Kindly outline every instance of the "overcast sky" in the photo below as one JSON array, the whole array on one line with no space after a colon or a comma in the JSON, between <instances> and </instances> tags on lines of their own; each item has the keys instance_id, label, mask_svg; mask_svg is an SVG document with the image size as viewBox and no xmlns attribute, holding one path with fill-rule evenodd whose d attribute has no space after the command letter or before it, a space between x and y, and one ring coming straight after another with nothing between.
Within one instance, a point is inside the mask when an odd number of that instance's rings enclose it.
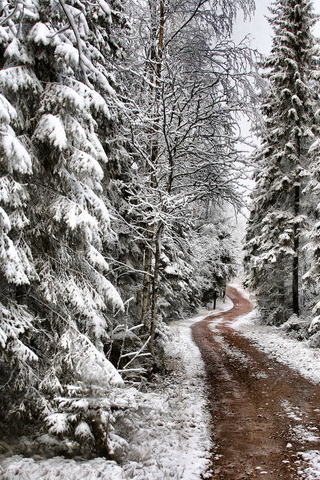
<instances>
[{"instance_id":1,"label":"overcast sky","mask_svg":"<svg viewBox=\"0 0 320 480\"><path fill-rule=\"evenodd\" d=\"M251 39L251 46L258 49L260 53L267 54L269 53L271 45L273 32L265 16L269 16L268 6L269 6L274 2L271 0L256 0L256 9L255 13L250 20L243 21L243 16L240 12L234 30L234 38L236 42L240 41L247 35L249 35ZM243 136L250 136L250 126L244 119L241 123L241 128ZM320 1L318 0L313 1L315 13L320 14ZM315 28L314 32L320 39L320 20Z\"/></svg>"},{"instance_id":2,"label":"overcast sky","mask_svg":"<svg viewBox=\"0 0 320 480\"><path fill-rule=\"evenodd\" d=\"M267 20L266 21L265 15L269 15L268 6L272 4L272 0L256 0L256 12L250 21L243 22L243 17L239 12L239 17L235 29L234 36L236 41L241 40L245 35L249 34L252 39L252 46L257 49L262 53L266 54L269 52L271 44L271 39L272 31ZM319 0L315 0L313 3L315 12L320 14L320 4ZM315 30L315 34L320 38L320 20Z\"/></svg>"}]
</instances>

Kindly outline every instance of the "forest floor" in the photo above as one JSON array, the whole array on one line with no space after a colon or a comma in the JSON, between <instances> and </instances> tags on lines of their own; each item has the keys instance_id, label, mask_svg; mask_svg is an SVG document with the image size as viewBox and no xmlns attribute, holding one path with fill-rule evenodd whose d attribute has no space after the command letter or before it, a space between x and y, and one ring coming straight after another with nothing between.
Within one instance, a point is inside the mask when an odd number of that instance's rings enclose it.
<instances>
[{"instance_id":1,"label":"forest floor","mask_svg":"<svg viewBox=\"0 0 320 480\"><path fill-rule=\"evenodd\" d=\"M128 385L113 394L120 396L128 407L123 413L122 423L123 427L122 436L128 442L121 464L100 457L90 460L82 458L66 458L59 456L44 454L43 444L39 444L38 450L28 437L20 437L19 444L23 443L24 452L29 449L30 454L23 453L16 447L12 449L4 440L0 431L0 480L7 480L143 480L198 480L209 463L210 451L210 416L208 412L204 365L199 351L192 340L190 326L210 313L204 310L201 317L179 320L171 323L164 335L163 339L166 375L159 375L142 392ZM229 308L233 305L227 301L221 304L221 308ZM47 436L43 436L46 442Z\"/></svg>"},{"instance_id":2,"label":"forest floor","mask_svg":"<svg viewBox=\"0 0 320 480\"><path fill-rule=\"evenodd\" d=\"M231 480L254 479L277 480L320 479L320 387L318 382L319 368L319 353L296 341L288 338L276 327L263 327L253 320L254 314L250 313L253 307L249 300L236 287L229 287L227 293L234 305L229 311L211 315L193 325L193 337L202 354L210 388L209 397L212 420L212 440L211 465L202 478L221 480ZM298 362L303 357L305 362ZM293 368L287 367L288 362ZM306 373L311 379L305 378Z\"/></svg>"},{"instance_id":3,"label":"forest floor","mask_svg":"<svg viewBox=\"0 0 320 480\"><path fill-rule=\"evenodd\" d=\"M308 342L290 338L283 329L259 324L258 314L239 285L231 285L228 290L228 297L215 312L202 311L197 318L178 320L170 324L164 344L167 373L153 382L148 391L140 392L128 386L119 393L128 404L126 416L128 450L121 464L101 458L90 460L43 456L40 449L31 455L22 455L17 452L1 451L5 447L0 436L0 480L98 480L201 480L254 480L262 478L266 480L320 480L320 351L309 347ZM191 338L191 329L203 357Z\"/></svg>"}]
</instances>

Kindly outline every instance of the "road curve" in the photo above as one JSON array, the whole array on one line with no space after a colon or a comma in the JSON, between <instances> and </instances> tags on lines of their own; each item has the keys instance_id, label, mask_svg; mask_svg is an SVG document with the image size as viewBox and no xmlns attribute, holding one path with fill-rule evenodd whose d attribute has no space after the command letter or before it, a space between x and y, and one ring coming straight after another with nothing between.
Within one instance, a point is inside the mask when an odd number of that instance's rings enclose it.
<instances>
[{"instance_id":1,"label":"road curve","mask_svg":"<svg viewBox=\"0 0 320 480\"><path fill-rule=\"evenodd\" d=\"M211 315L192 326L193 338L201 352L205 365L207 375L209 403L212 417L212 439L213 447L210 467L203 478L207 479L224 480L260 479L269 480L297 480L305 478L305 465L301 452L309 450L320 450L320 388L302 377L297 373L263 353L242 335L232 329L231 323L239 316L252 311L252 305L236 288L228 287L227 294L234 304L232 310Z\"/></svg>"}]
</instances>

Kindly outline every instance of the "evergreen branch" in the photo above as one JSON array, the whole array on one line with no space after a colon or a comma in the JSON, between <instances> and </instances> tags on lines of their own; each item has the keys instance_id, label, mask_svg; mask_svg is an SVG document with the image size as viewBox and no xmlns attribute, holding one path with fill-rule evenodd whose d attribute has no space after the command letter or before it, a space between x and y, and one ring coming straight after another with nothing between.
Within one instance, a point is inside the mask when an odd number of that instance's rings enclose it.
<instances>
[{"instance_id":1,"label":"evergreen branch","mask_svg":"<svg viewBox=\"0 0 320 480\"><path fill-rule=\"evenodd\" d=\"M85 82L85 83L88 87L92 89L93 85L89 82L87 75L87 74L84 63L85 63L85 58L82 51L80 34L75 23L75 20L73 16L69 10L64 0L58 0L61 6L62 10L63 10L74 33L76 40L79 57L79 63L80 69L81 69L84 76Z\"/></svg>"}]
</instances>

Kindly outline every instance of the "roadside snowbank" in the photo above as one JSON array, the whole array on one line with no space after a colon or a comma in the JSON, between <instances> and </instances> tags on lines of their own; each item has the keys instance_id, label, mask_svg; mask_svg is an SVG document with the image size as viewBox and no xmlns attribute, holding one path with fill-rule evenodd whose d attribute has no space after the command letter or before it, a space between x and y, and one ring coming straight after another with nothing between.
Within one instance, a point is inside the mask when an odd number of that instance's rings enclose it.
<instances>
[{"instance_id":1,"label":"roadside snowbank","mask_svg":"<svg viewBox=\"0 0 320 480\"><path fill-rule=\"evenodd\" d=\"M299 456L301 457L304 462L307 462L307 467L308 468L302 469L302 467L299 473L303 476L300 477L305 480L319 480L320 476L320 452L317 450L309 450L311 451L303 452L299 452Z\"/></svg>"},{"instance_id":2,"label":"roadside snowbank","mask_svg":"<svg viewBox=\"0 0 320 480\"><path fill-rule=\"evenodd\" d=\"M123 427L128 433L127 438L129 446L125 462L121 467L114 462L99 458L89 461L73 460L57 457L46 459L40 456L30 458L9 455L0 457L0 479L5 480L39 480L69 480L73 478L91 480L124 480L130 478L134 480L198 480L207 467L210 447L210 417L206 407L205 377L203 364L200 353L191 338L190 326L211 313L203 311L200 317L175 322L169 327L170 339L165 345L165 352L168 374L165 378L159 377L158 382L150 392L142 393L132 388L123 390L124 400L130 406ZM228 309L233 305L228 301L219 303L219 310Z\"/></svg>"},{"instance_id":3,"label":"roadside snowbank","mask_svg":"<svg viewBox=\"0 0 320 480\"><path fill-rule=\"evenodd\" d=\"M320 353L319 349L313 349L308 346L307 341L299 341L289 337L281 328L259 324L258 313L256 309L248 314L238 318L238 320L230 325L255 343L259 346L259 349L263 351L273 358L297 371L306 378L315 383L320 383L320 373L319 369Z\"/></svg>"}]
</instances>

